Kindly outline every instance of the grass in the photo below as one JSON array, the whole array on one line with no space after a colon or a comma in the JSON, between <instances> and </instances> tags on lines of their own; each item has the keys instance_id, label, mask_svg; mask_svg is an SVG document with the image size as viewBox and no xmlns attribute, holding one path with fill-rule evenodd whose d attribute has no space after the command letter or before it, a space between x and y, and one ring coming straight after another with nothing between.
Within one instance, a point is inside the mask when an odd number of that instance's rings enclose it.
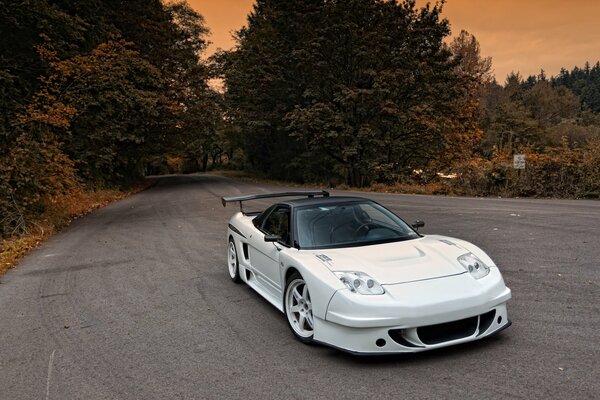
<instances>
[{"instance_id":1,"label":"grass","mask_svg":"<svg viewBox=\"0 0 600 400\"><path fill-rule=\"evenodd\" d=\"M153 181L146 181L128 190L109 189L87 190L77 190L65 195L49 200L46 206L46 210L36 221L28 221L28 229L22 234L0 240L0 276L10 269L16 266L23 257L53 235L69 224L74 219L78 218L110 203L120 200L145 189L151 185Z\"/></svg>"}]
</instances>

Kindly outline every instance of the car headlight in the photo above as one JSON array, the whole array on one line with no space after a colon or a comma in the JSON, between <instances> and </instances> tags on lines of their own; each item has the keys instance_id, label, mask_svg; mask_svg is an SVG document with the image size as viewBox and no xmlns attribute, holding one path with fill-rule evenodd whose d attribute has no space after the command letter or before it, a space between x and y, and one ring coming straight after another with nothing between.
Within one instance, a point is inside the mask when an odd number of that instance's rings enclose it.
<instances>
[{"instance_id":1,"label":"car headlight","mask_svg":"<svg viewBox=\"0 0 600 400\"><path fill-rule=\"evenodd\" d=\"M472 253L468 253L458 257L458 260L465 269L476 279L480 279L488 275L491 269L482 261Z\"/></svg>"},{"instance_id":2,"label":"car headlight","mask_svg":"<svg viewBox=\"0 0 600 400\"><path fill-rule=\"evenodd\" d=\"M355 293L366 295L380 295L385 293L383 287L376 281L368 275L362 272L334 272L337 277L344 283L349 290Z\"/></svg>"}]
</instances>

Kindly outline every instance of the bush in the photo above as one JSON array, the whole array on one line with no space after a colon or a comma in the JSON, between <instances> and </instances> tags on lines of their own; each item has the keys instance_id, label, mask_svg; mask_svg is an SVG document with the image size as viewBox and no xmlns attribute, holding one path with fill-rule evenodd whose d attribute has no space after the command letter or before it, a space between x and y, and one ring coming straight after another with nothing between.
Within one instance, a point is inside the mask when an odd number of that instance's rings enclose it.
<instances>
[{"instance_id":1,"label":"bush","mask_svg":"<svg viewBox=\"0 0 600 400\"><path fill-rule=\"evenodd\" d=\"M456 192L464 194L479 195L487 195L577 198L600 198L600 140L590 143L584 148L572 149L565 147L548 148L543 154L524 151L527 155L527 164L525 170L515 170L512 165L512 156L508 154L497 154L490 160L476 158L455 169L459 176L451 183Z\"/></svg>"},{"instance_id":2,"label":"bush","mask_svg":"<svg viewBox=\"0 0 600 400\"><path fill-rule=\"evenodd\" d=\"M0 187L2 195L0 197L0 210L2 217L0 221L0 237L9 236L15 234L27 233L31 227L31 221L38 215L42 213L49 198L69 192L78 186L72 161L62 152L59 145L50 141L43 143L24 133L18 140L17 144L11 148L9 155L0 158Z\"/></svg>"}]
</instances>

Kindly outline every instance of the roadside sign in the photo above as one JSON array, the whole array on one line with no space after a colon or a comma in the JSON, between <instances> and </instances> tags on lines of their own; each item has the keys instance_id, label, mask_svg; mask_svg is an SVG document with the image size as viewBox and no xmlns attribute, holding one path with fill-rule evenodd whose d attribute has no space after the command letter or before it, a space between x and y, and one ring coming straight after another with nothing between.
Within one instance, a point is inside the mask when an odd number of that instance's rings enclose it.
<instances>
[{"instance_id":1,"label":"roadside sign","mask_svg":"<svg viewBox=\"0 0 600 400\"><path fill-rule=\"evenodd\" d=\"M513 160L513 164L515 169L525 169L526 167L526 155L524 154L515 154Z\"/></svg>"}]
</instances>

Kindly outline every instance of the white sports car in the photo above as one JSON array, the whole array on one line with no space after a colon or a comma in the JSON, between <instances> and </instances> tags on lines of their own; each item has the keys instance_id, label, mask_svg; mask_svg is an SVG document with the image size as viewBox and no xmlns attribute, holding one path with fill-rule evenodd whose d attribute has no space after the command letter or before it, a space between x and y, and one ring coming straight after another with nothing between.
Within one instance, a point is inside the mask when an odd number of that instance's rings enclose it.
<instances>
[{"instance_id":1,"label":"white sports car","mask_svg":"<svg viewBox=\"0 0 600 400\"><path fill-rule=\"evenodd\" d=\"M233 282L245 282L286 315L289 326L297 339L305 343L318 342L353 353L366 354L417 352L477 340L497 333L511 325L507 315L506 303L511 297L498 268L486 253L474 245L459 239L436 235L421 235L415 230L424 225L419 220L411 226L375 201L354 197L330 197L326 191L305 191L229 197L222 198L222 203L239 202L241 211L230 219L227 236L228 244L228 271ZM249 213L242 210L243 201L275 197L304 197L278 203L261 212Z\"/></svg>"}]
</instances>

